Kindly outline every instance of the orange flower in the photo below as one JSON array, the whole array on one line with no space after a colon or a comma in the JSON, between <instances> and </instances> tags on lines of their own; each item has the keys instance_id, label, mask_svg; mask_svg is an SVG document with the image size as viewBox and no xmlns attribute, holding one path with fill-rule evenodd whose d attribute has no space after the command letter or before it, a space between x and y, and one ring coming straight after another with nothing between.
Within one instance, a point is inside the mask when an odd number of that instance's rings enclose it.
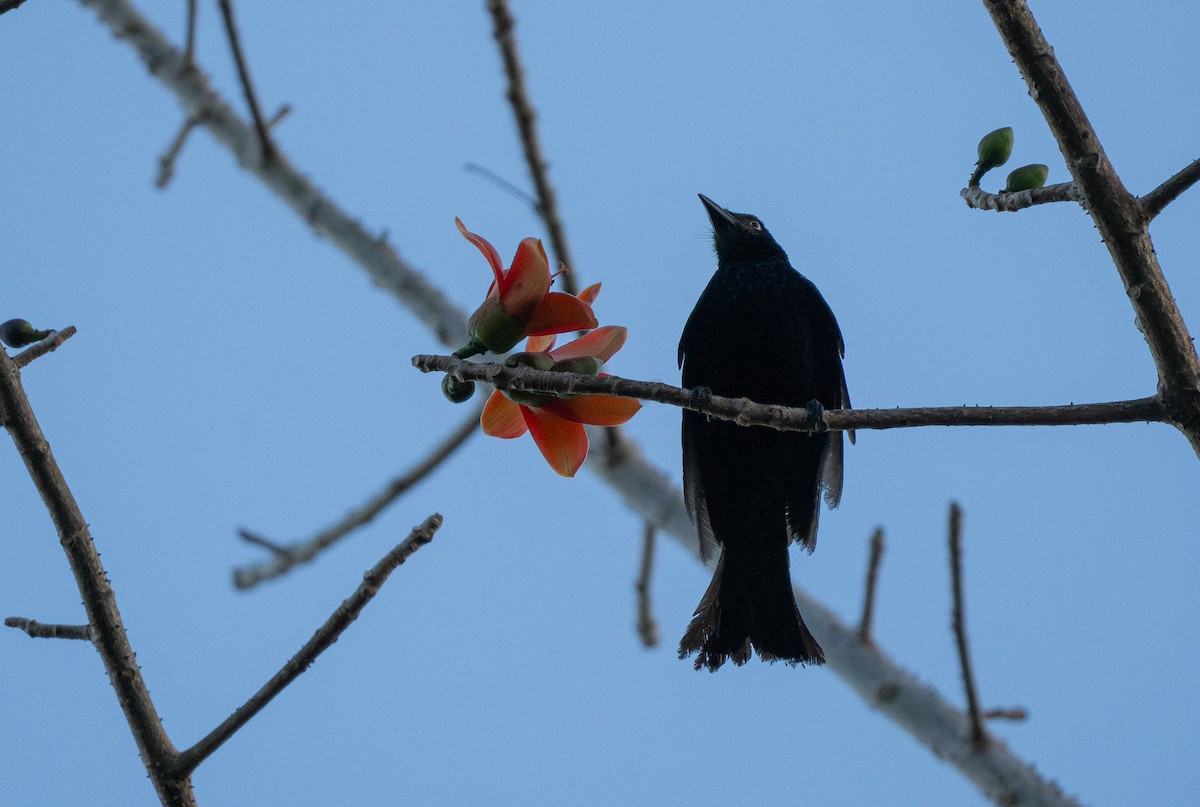
<instances>
[{"instance_id":1,"label":"orange flower","mask_svg":"<svg viewBox=\"0 0 1200 807\"><path fill-rule=\"evenodd\" d=\"M613 426L625 423L642 407L640 401L632 398L596 395L557 396L550 394L495 391L485 405L481 418L481 428L487 435L504 438L516 438L529 431L545 459L559 475L573 477L587 455L588 440L582 424ZM603 326L558 348L549 349L554 340L536 336L527 342L524 363L548 369L579 371L588 364L587 359L593 360L592 371L597 372L601 363L616 353L625 341L627 330L620 326ZM594 300L599 284L580 293L580 298L589 295Z\"/></svg>"},{"instance_id":2,"label":"orange flower","mask_svg":"<svg viewBox=\"0 0 1200 807\"><path fill-rule=\"evenodd\" d=\"M509 269L504 269L497 251L487 240L467 230L459 218L454 220L460 232L483 253L493 272L494 278L485 300L468 320L469 345L456 353L460 358L488 351L506 353L524 337L559 333L594 328L598 324L587 299L549 290L552 280L546 253L539 239L529 237L521 241Z\"/></svg>"}]
</instances>

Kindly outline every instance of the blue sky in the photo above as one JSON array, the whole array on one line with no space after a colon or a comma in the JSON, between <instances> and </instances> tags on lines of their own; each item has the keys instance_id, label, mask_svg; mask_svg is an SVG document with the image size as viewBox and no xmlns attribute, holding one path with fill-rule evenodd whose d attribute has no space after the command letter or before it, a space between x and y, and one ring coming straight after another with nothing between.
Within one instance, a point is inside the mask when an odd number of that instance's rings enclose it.
<instances>
[{"instance_id":1,"label":"blue sky","mask_svg":"<svg viewBox=\"0 0 1200 807\"><path fill-rule=\"evenodd\" d=\"M148 684L175 743L188 746L260 686L409 528L437 510L447 519L434 541L399 571L336 646L196 773L203 804L721 804L736 800L852 805L985 804L971 784L863 703L828 670L752 664L699 675L672 652L709 576L684 550L663 541L653 589L664 644L643 650L632 627L641 524L593 474L558 479L528 442L479 438L374 523L312 565L248 593L231 589L230 569L261 556L234 534L242 526L288 541L331 522L421 455L464 416L408 358L441 348L419 322L270 194L203 131L191 136L166 191L152 187L158 159L183 117L176 102L82 5L34 0L0 18L1 320L20 315L43 327L78 326L79 336L23 372L26 389L100 548ZM688 5L515 3L519 39L580 280L603 280L600 320L630 327L630 340L609 368L628 377L674 381L677 335L715 265L697 192L762 219L840 318L851 394L857 407L1102 401L1151 395L1156 373L1114 269L1086 213L1067 204L1002 215L968 210L959 197L982 133L1006 124L1017 132L1012 164L1047 162L1052 183L1069 178L1055 145L981 5ZM1045 429L929 429L863 433L848 452L842 508L823 515L817 553L793 556L793 577L850 621L858 616L869 533L881 524L889 537L875 616L879 645L958 704L962 699L951 634L944 520L951 498L965 508L967 610L980 695L987 706L1024 705L1030 720L991 727L1018 753L1088 804L1185 804L1200 782L1189 750L1199 712L1195 569L1200 560L1200 463L1182 436L1163 424ZM543 233L530 209L462 168L471 161L527 185L484 4L307 3L240 3L237 15L263 106L292 105L276 136L293 163L469 310L487 287L487 266L453 227L456 214L509 257L521 237ZM1143 194L1196 156L1195 4L1151 1L1132 14L1125 3L1033 7L1126 186ZM0 802L154 804L154 797L98 658L84 643L38 641L0 632ZM79 598L51 525L14 449L0 449L0 614L79 623ZM1198 192L1190 191L1157 218L1151 235L1185 319L1200 318ZM679 466L678 411L649 404L628 426L650 460L673 475ZM228 99L243 107L214 6L202 3L197 60ZM143 4L170 38L182 39L184 3Z\"/></svg>"}]
</instances>

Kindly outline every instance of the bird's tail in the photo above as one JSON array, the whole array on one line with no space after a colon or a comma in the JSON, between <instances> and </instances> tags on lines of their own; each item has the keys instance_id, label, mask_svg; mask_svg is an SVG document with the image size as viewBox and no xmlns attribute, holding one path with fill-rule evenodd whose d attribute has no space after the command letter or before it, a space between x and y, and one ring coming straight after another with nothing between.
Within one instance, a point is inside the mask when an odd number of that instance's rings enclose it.
<instances>
[{"instance_id":1,"label":"bird's tail","mask_svg":"<svg viewBox=\"0 0 1200 807\"><path fill-rule=\"evenodd\" d=\"M712 579L680 643L679 656L683 659L697 652L694 665L697 670L704 668L714 671L728 659L740 666L749 660L752 648L765 661L782 660L791 665L824 664L823 651L804 623L794 600L784 545L785 560L757 557L758 553L730 553L728 547L723 550Z\"/></svg>"}]
</instances>

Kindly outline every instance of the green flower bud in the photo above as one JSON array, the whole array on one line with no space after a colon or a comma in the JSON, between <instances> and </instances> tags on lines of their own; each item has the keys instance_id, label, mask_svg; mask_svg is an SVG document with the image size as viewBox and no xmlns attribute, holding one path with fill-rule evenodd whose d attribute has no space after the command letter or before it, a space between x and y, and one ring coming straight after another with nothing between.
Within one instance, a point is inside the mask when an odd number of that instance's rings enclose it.
<instances>
[{"instance_id":1,"label":"green flower bud","mask_svg":"<svg viewBox=\"0 0 1200 807\"><path fill-rule=\"evenodd\" d=\"M1044 164L1030 164L1018 168L1009 173L1006 181L1006 185L1002 192L1014 192L1043 187L1048 175L1048 166Z\"/></svg>"},{"instance_id":2,"label":"green flower bud","mask_svg":"<svg viewBox=\"0 0 1200 807\"><path fill-rule=\"evenodd\" d=\"M569 372L590 375L597 375L600 371L602 364L599 359L591 356L579 356L562 360L554 363L551 369L555 371Z\"/></svg>"},{"instance_id":3,"label":"green flower bud","mask_svg":"<svg viewBox=\"0 0 1200 807\"><path fill-rule=\"evenodd\" d=\"M448 374L444 376L441 384L442 392L447 399L453 403L462 403L468 400L473 396L475 389L475 383L471 381L460 381Z\"/></svg>"},{"instance_id":4,"label":"green flower bud","mask_svg":"<svg viewBox=\"0 0 1200 807\"><path fill-rule=\"evenodd\" d=\"M551 370L554 366L554 361L547 352L519 352L511 355L505 359L505 365L509 367L529 367L539 370Z\"/></svg>"},{"instance_id":5,"label":"green flower bud","mask_svg":"<svg viewBox=\"0 0 1200 807\"><path fill-rule=\"evenodd\" d=\"M41 340L50 335L51 331L35 329L26 319L12 319L0 324L0 341L12 348L20 348Z\"/></svg>"},{"instance_id":6,"label":"green flower bud","mask_svg":"<svg viewBox=\"0 0 1200 807\"><path fill-rule=\"evenodd\" d=\"M1002 127L991 132L984 136L979 142L977 150L978 154L978 162L969 182L969 186L977 186L979 181L986 172L1007 162L1011 154L1014 140L1012 127Z\"/></svg>"},{"instance_id":7,"label":"green flower bud","mask_svg":"<svg viewBox=\"0 0 1200 807\"><path fill-rule=\"evenodd\" d=\"M470 318L468 322L468 332L472 342L478 344L495 353L504 353L513 348L525 335L525 321L519 317L506 314L499 300L489 296Z\"/></svg>"}]
</instances>

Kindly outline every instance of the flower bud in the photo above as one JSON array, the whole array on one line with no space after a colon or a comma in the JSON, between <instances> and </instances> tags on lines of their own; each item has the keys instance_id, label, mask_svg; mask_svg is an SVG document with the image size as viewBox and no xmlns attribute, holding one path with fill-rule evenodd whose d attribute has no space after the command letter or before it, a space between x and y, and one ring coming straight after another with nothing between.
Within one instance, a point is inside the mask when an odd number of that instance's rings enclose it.
<instances>
[{"instance_id":1,"label":"flower bud","mask_svg":"<svg viewBox=\"0 0 1200 807\"><path fill-rule=\"evenodd\" d=\"M518 367L528 367L539 370L549 370L553 368L555 364L553 359L547 352L518 352L507 357L504 362L506 366L515 368Z\"/></svg>"},{"instance_id":2,"label":"flower bud","mask_svg":"<svg viewBox=\"0 0 1200 807\"><path fill-rule=\"evenodd\" d=\"M1018 168L1009 173L1006 181L1006 185L1002 192L1014 192L1043 187L1048 175L1048 166L1044 164L1030 164Z\"/></svg>"},{"instance_id":3,"label":"flower bud","mask_svg":"<svg viewBox=\"0 0 1200 807\"><path fill-rule=\"evenodd\" d=\"M599 359L591 356L578 356L561 360L554 363L551 369L556 371L577 373L587 375L597 375L600 371L602 364Z\"/></svg>"},{"instance_id":4,"label":"flower bud","mask_svg":"<svg viewBox=\"0 0 1200 807\"><path fill-rule=\"evenodd\" d=\"M453 403L462 403L468 400L472 397L475 390L475 383L472 381L460 381L447 373L444 377L441 383L442 392L447 399Z\"/></svg>"},{"instance_id":5,"label":"flower bud","mask_svg":"<svg viewBox=\"0 0 1200 807\"><path fill-rule=\"evenodd\" d=\"M51 332L47 330L37 330L25 319L12 319L0 324L0 341L12 348L20 348L46 338Z\"/></svg>"}]
</instances>

